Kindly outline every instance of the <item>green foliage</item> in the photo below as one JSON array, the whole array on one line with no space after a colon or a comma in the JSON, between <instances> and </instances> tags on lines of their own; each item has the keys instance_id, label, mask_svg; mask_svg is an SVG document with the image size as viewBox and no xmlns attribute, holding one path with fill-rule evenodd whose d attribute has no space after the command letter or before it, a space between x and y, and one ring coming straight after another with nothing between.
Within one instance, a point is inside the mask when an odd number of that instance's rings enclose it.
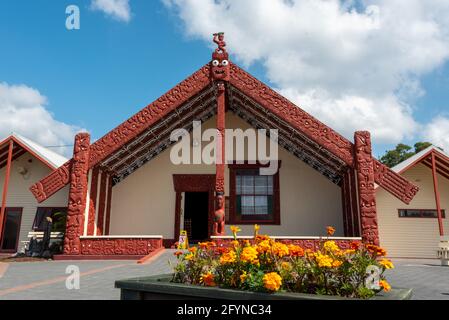
<instances>
[{"instance_id":1,"label":"green foliage","mask_svg":"<svg viewBox=\"0 0 449 320\"><path fill-rule=\"evenodd\" d=\"M387 150L384 155L380 159L380 161L387 166L391 168L404 161L421 151L432 145L430 142L418 142L414 144L414 151L411 146L404 144L400 143L392 150Z\"/></svg>"}]
</instances>

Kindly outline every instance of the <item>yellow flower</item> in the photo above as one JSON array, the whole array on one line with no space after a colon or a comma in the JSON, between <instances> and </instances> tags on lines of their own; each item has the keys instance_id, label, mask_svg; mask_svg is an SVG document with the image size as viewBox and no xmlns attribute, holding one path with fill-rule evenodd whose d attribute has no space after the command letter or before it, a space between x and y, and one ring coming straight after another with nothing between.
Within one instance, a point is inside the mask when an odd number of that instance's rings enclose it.
<instances>
[{"instance_id":1,"label":"yellow flower","mask_svg":"<svg viewBox=\"0 0 449 320\"><path fill-rule=\"evenodd\" d=\"M356 253L355 252L355 250L353 249L348 249L344 251L344 254L349 255Z\"/></svg>"},{"instance_id":2,"label":"yellow flower","mask_svg":"<svg viewBox=\"0 0 449 320\"><path fill-rule=\"evenodd\" d=\"M250 246L250 247L244 247L240 255L240 259L245 262L254 263L258 262L258 253L256 249L256 248Z\"/></svg>"},{"instance_id":3,"label":"yellow flower","mask_svg":"<svg viewBox=\"0 0 449 320\"><path fill-rule=\"evenodd\" d=\"M379 283L380 287L382 287L385 292L387 292L391 290L391 287L389 283L385 280L380 280Z\"/></svg>"},{"instance_id":4,"label":"yellow flower","mask_svg":"<svg viewBox=\"0 0 449 320\"><path fill-rule=\"evenodd\" d=\"M271 250L271 245L270 240L263 240L258 244L257 249L259 253L265 253Z\"/></svg>"},{"instance_id":5,"label":"yellow flower","mask_svg":"<svg viewBox=\"0 0 449 320\"><path fill-rule=\"evenodd\" d=\"M319 267L330 268L333 266L333 260L330 256L326 255L324 255L320 252L316 252L314 255Z\"/></svg>"},{"instance_id":6,"label":"yellow flower","mask_svg":"<svg viewBox=\"0 0 449 320\"><path fill-rule=\"evenodd\" d=\"M215 282L214 281L214 275L210 272L206 273L208 274L203 274L200 279L201 283L202 283L206 286L216 286Z\"/></svg>"},{"instance_id":7,"label":"yellow flower","mask_svg":"<svg viewBox=\"0 0 449 320\"><path fill-rule=\"evenodd\" d=\"M291 245L288 245L289 252L291 256L296 257L300 257L304 256L304 251L300 246L289 244Z\"/></svg>"},{"instance_id":8,"label":"yellow flower","mask_svg":"<svg viewBox=\"0 0 449 320\"><path fill-rule=\"evenodd\" d=\"M193 259L194 255L191 253L185 256L185 260L190 261Z\"/></svg>"},{"instance_id":9,"label":"yellow flower","mask_svg":"<svg viewBox=\"0 0 449 320\"><path fill-rule=\"evenodd\" d=\"M240 243L239 245L239 241L235 240L233 240L232 242L231 240L231 245L235 248L239 247Z\"/></svg>"},{"instance_id":10,"label":"yellow flower","mask_svg":"<svg viewBox=\"0 0 449 320\"><path fill-rule=\"evenodd\" d=\"M272 250L275 255L279 257L281 257L285 256L289 254L289 251L288 246L282 243L278 242L274 242L272 246Z\"/></svg>"},{"instance_id":11,"label":"yellow flower","mask_svg":"<svg viewBox=\"0 0 449 320\"><path fill-rule=\"evenodd\" d=\"M246 279L247 277L247 275L246 271L242 271L244 272L240 275L240 280L242 284Z\"/></svg>"},{"instance_id":12,"label":"yellow flower","mask_svg":"<svg viewBox=\"0 0 449 320\"><path fill-rule=\"evenodd\" d=\"M236 254L234 250L230 250L226 252L220 257L220 262L221 264L225 264L234 263L236 260Z\"/></svg>"},{"instance_id":13,"label":"yellow flower","mask_svg":"<svg viewBox=\"0 0 449 320\"><path fill-rule=\"evenodd\" d=\"M260 226L256 224L254 226L254 231L257 232L260 230Z\"/></svg>"},{"instance_id":14,"label":"yellow flower","mask_svg":"<svg viewBox=\"0 0 449 320\"><path fill-rule=\"evenodd\" d=\"M237 226L231 226L230 228L231 232L235 235L242 230L241 229L241 228Z\"/></svg>"},{"instance_id":15,"label":"yellow flower","mask_svg":"<svg viewBox=\"0 0 449 320\"><path fill-rule=\"evenodd\" d=\"M292 267L290 263L285 261L281 263L281 268L285 271L291 271L292 269Z\"/></svg>"},{"instance_id":16,"label":"yellow flower","mask_svg":"<svg viewBox=\"0 0 449 320\"><path fill-rule=\"evenodd\" d=\"M264 287L268 290L274 292L279 290L282 284L282 279L280 275L275 272L270 272L272 273L265 274L263 278Z\"/></svg>"},{"instance_id":17,"label":"yellow flower","mask_svg":"<svg viewBox=\"0 0 449 320\"><path fill-rule=\"evenodd\" d=\"M334 242L336 241L326 241L323 246L326 251L330 253L337 253L341 250L340 249L336 243Z\"/></svg>"},{"instance_id":18,"label":"yellow flower","mask_svg":"<svg viewBox=\"0 0 449 320\"><path fill-rule=\"evenodd\" d=\"M335 228L331 226L327 226L327 234L328 236L332 236L335 232Z\"/></svg>"},{"instance_id":19,"label":"yellow flower","mask_svg":"<svg viewBox=\"0 0 449 320\"><path fill-rule=\"evenodd\" d=\"M393 269L394 267L393 263L389 260L387 259L383 259L378 263L387 269Z\"/></svg>"}]
</instances>

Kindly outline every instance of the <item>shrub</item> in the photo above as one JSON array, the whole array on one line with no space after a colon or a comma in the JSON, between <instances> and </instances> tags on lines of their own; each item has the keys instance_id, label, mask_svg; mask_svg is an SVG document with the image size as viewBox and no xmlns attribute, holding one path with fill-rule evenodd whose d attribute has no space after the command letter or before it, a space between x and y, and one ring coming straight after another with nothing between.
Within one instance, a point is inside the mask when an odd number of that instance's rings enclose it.
<instances>
[{"instance_id":1,"label":"shrub","mask_svg":"<svg viewBox=\"0 0 449 320\"><path fill-rule=\"evenodd\" d=\"M256 234L259 228L255 225L255 235L252 241L247 240L237 241L238 227L231 227L235 239L227 247L219 246L214 242L199 243L198 247L193 247L186 251L179 251L174 254L178 257L178 262L174 269L173 282L207 286L216 286L227 288L273 293L279 291L329 295L358 298L368 298L383 290L388 292L391 288L384 276L384 270L394 268L392 262L385 258L386 251L378 246L353 242L349 249L342 250L335 242L327 237L321 238L319 248L315 251L304 249L296 245L288 245L276 241L268 236ZM327 231L328 236L333 235L335 229L328 226Z\"/></svg>"}]
</instances>

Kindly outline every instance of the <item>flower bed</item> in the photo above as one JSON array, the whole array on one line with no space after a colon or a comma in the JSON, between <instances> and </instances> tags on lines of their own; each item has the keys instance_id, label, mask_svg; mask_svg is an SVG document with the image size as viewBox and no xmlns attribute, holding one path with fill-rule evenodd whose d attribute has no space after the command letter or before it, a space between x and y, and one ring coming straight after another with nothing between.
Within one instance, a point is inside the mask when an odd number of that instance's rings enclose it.
<instances>
[{"instance_id":1,"label":"flower bed","mask_svg":"<svg viewBox=\"0 0 449 320\"><path fill-rule=\"evenodd\" d=\"M394 268L392 262L385 258L386 254L385 250L377 246L356 242L352 243L349 249L342 249L333 241L325 237L321 239L318 249L314 251L292 244L288 245L274 240L267 236L257 234L258 227L256 224L254 239L238 241L237 234L240 230L236 227L231 227L235 240L227 247L217 246L216 242L205 242L191 248L187 251L179 251L174 254L178 257L178 262L174 269L173 282L201 286L243 290L255 292L273 293L277 291L359 298L370 298L382 291L388 292L391 288L384 276L384 270ZM327 227L327 236L332 236L335 230L331 227Z\"/></svg>"}]
</instances>

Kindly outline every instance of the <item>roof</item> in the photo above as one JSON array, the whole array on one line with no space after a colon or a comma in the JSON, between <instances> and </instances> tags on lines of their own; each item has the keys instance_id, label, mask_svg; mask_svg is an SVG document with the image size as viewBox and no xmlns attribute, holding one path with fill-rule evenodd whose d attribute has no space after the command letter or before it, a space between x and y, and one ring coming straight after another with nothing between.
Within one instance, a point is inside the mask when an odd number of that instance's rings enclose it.
<instances>
[{"instance_id":1,"label":"roof","mask_svg":"<svg viewBox=\"0 0 449 320\"><path fill-rule=\"evenodd\" d=\"M89 169L99 167L117 177L119 181L170 146L170 134L173 129L182 128L191 129L191 121L197 119L205 120L214 115L216 110L216 80L214 70L214 61L208 63L149 105L89 146ZM339 177L355 165L354 152L355 147L353 143L236 65L228 60L225 73L226 81L227 108L257 128L279 128L279 144L296 156L336 183L340 182ZM406 203L410 202L418 190L417 187L376 160L374 160L375 182ZM30 188L40 203L70 182L70 172L72 159Z\"/></svg>"},{"instance_id":2,"label":"roof","mask_svg":"<svg viewBox=\"0 0 449 320\"><path fill-rule=\"evenodd\" d=\"M417 153L411 157L407 159L393 167L391 169L397 173L401 173L405 171L411 167L415 164L423 160L433 151L449 159L449 154L448 154L439 148L433 145L432 145Z\"/></svg>"},{"instance_id":3,"label":"roof","mask_svg":"<svg viewBox=\"0 0 449 320\"><path fill-rule=\"evenodd\" d=\"M0 142L0 167L3 167L6 163L7 156L8 150L8 146L9 141L13 141L15 145L13 151L13 158L17 158L27 152L31 153L34 156L43 163L53 170L58 168L69 160L65 157L45 147L32 140L21 135L16 133L12 133L12 134Z\"/></svg>"},{"instance_id":4,"label":"roof","mask_svg":"<svg viewBox=\"0 0 449 320\"><path fill-rule=\"evenodd\" d=\"M416 165L420 163L432 169L432 164L431 157L432 153L435 155L436 171L441 175L448 179L449 179L449 154L437 147L432 145L417 153L411 157L400 163L392 168L391 169L398 174L402 174Z\"/></svg>"}]
</instances>

